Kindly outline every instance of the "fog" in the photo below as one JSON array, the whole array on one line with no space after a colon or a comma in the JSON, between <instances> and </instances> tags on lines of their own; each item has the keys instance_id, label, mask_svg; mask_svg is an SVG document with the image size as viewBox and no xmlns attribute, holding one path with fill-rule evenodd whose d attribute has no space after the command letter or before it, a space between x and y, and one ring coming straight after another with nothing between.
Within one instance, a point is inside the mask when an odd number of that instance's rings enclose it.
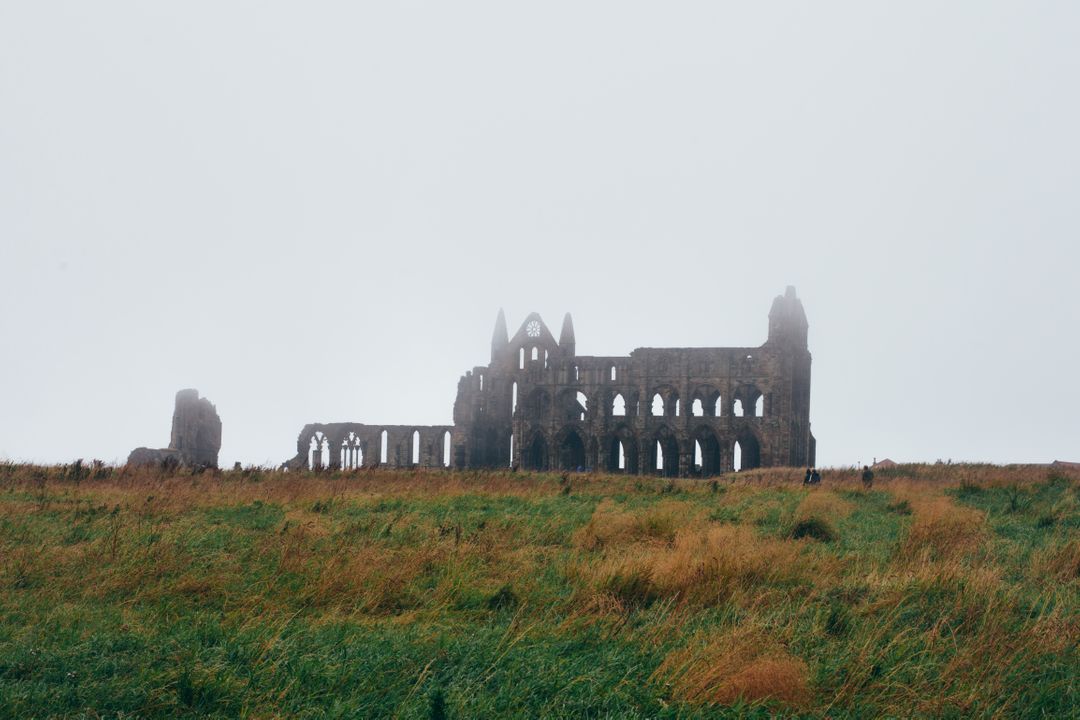
<instances>
[{"instance_id":1,"label":"fog","mask_svg":"<svg viewBox=\"0 0 1080 720\"><path fill-rule=\"evenodd\" d=\"M820 465L872 460L1080 461L1080 308L1075 281L1080 260L1080 4L1039 2L775 3L457 3L103 2L7 2L0 12L0 458L65 463L79 457L121 462L136 445L166 446L175 391L193 386L215 403L224 423L221 463L278 463L294 455L297 434L307 422L449 423L458 376L487 360L496 312L505 307L511 335L534 309L557 334L564 311L573 313L579 355L628 354L634 347L759 345L765 341L771 299L794 284L808 314L813 368L811 415Z\"/></svg>"}]
</instances>

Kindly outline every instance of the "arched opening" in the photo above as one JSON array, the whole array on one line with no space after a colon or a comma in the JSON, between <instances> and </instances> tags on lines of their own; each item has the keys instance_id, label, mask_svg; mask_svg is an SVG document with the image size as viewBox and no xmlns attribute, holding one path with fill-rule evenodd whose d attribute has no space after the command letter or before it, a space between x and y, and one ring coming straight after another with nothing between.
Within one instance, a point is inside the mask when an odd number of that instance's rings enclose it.
<instances>
[{"instance_id":1,"label":"arched opening","mask_svg":"<svg viewBox=\"0 0 1080 720\"><path fill-rule=\"evenodd\" d=\"M360 438L354 432L350 432L344 440L340 449L340 468L348 470L357 469L363 465L363 455Z\"/></svg>"},{"instance_id":2,"label":"arched opening","mask_svg":"<svg viewBox=\"0 0 1080 720\"><path fill-rule=\"evenodd\" d=\"M722 417L722 399L719 392L715 392L710 399L709 407L711 407L713 416L718 417Z\"/></svg>"},{"instance_id":3,"label":"arched opening","mask_svg":"<svg viewBox=\"0 0 1080 720\"><path fill-rule=\"evenodd\" d=\"M578 391L576 394L576 401L579 408L578 417L579 420L584 421L588 410L587 396L582 392Z\"/></svg>"},{"instance_id":4,"label":"arched opening","mask_svg":"<svg viewBox=\"0 0 1080 720\"><path fill-rule=\"evenodd\" d=\"M308 463L309 468L313 470L318 470L328 468L330 464L330 444L328 438L320 431L316 431L309 442Z\"/></svg>"},{"instance_id":5,"label":"arched opening","mask_svg":"<svg viewBox=\"0 0 1080 720\"><path fill-rule=\"evenodd\" d=\"M763 396L760 390L756 387L752 385L743 385L738 388L735 393L733 414L738 417L747 416L751 416L760 417L764 415L764 409Z\"/></svg>"},{"instance_id":6,"label":"arched opening","mask_svg":"<svg viewBox=\"0 0 1080 720\"><path fill-rule=\"evenodd\" d=\"M747 470L760 467L760 447L759 443L754 435L747 433L739 437L735 444L734 451L734 466L737 471L742 470Z\"/></svg>"},{"instance_id":7,"label":"arched opening","mask_svg":"<svg viewBox=\"0 0 1080 720\"><path fill-rule=\"evenodd\" d=\"M385 464L388 460L388 432L384 429L380 435L380 452L379 457L380 464Z\"/></svg>"},{"instance_id":8,"label":"arched opening","mask_svg":"<svg viewBox=\"0 0 1080 720\"><path fill-rule=\"evenodd\" d=\"M532 349L531 354L531 360L535 362L539 359L539 352L538 348L534 346Z\"/></svg>"},{"instance_id":9,"label":"arched opening","mask_svg":"<svg viewBox=\"0 0 1080 720\"><path fill-rule=\"evenodd\" d=\"M679 473L679 450L677 440L669 430L662 428L660 433L656 435L652 443L650 463L651 469L658 474L668 477L677 477Z\"/></svg>"},{"instance_id":10,"label":"arched opening","mask_svg":"<svg viewBox=\"0 0 1080 720\"><path fill-rule=\"evenodd\" d=\"M650 409L650 415L660 417L664 416L664 401L662 396L657 392L653 397Z\"/></svg>"},{"instance_id":11,"label":"arched opening","mask_svg":"<svg viewBox=\"0 0 1080 720\"><path fill-rule=\"evenodd\" d=\"M519 349L519 369L524 369L525 365L525 351L524 347Z\"/></svg>"},{"instance_id":12,"label":"arched opening","mask_svg":"<svg viewBox=\"0 0 1080 720\"><path fill-rule=\"evenodd\" d=\"M479 381L479 390L482 392L484 388L484 377L482 373L478 375Z\"/></svg>"},{"instance_id":13,"label":"arched opening","mask_svg":"<svg viewBox=\"0 0 1080 720\"><path fill-rule=\"evenodd\" d=\"M579 374L579 367L578 365L574 365L573 370L574 376L574 380L577 381L580 379Z\"/></svg>"},{"instance_id":14,"label":"arched opening","mask_svg":"<svg viewBox=\"0 0 1080 720\"><path fill-rule=\"evenodd\" d=\"M674 398L673 412L673 416L677 417L680 416L680 401L678 397Z\"/></svg>"},{"instance_id":15,"label":"arched opening","mask_svg":"<svg viewBox=\"0 0 1080 720\"><path fill-rule=\"evenodd\" d=\"M450 431L445 431L443 439L443 448L442 455L444 467L450 467L451 463L451 444L452 440Z\"/></svg>"},{"instance_id":16,"label":"arched opening","mask_svg":"<svg viewBox=\"0 0 1080 720\"><path fill-rule=\"evenodd\" d=\"M691 415L695 417L714 417L720 415L718 404L720 395L718 391L709 386L703 386L694 390L692 397L691 411Z\"/></svg>"},{"instance_id":17,"label":"arched opening","mask_svg":"<svg viewBox=\"0 0 1080 720\"><path fill-rule=\"evenodd\" d=\"M625 426L620 426L616 431L606 442L606 449L605 468L608 472L636 474L637 470L637 444L632 432Z\"/></svg>"},{"instance_id":18,"label":"arched opening","mask_svg":"<svg viewBox=\"0 0 1080 720\"><path fill-rule=\"evenodd\" d=\"M548 359L549 355L548 350L547 351L545 348L543 357L544 363L545 370L548 366Z\"/></svg>"},{"instance_id":19,"label":"arched opening","mask_svg":"<svg viewBox=\"0 0 1080 720\"><path fill-rule=\"evenodd\" d=\"M564 432L563 438L559 446L559 469L572 471L577 470L584 470L586 463L584 442L576 430L570 429Z\"/></svg>"},{"instance_id":20,"label":"arched opening","mask_svg":"<svg viewBox=\"0 0 1080 720\"><path fill-rule=\"evenodd\" d=\"M722 470L721 461L721 447L719 441L713 431L707 427L701 427L695 434L695 469L700 476L707 477L719 474Z\"/></svg>"},{"instance_id":21,"label":"arched opening","mask_svg":"<svg viewBox=\"0 0 1080 720\"><path fill-rule=\"evenodd\" d=\"M512 468L514 461L515 435L511 431L509 442L509 457L510 459L508 465Z\"/></svg>"},{"instance_id":22,"label":"arched opening","mask_svg":"<svg viewBox=\"0 0 1080 720\"><path fill-rule=\"evenodd\" d=\"M612 416L626 416L626 403L621 393L617 393L614 398L612 406Z\"/></svg>"},{"instance_id":23,"label":"arched opening","mask_svg":"<svg viewBox=\"0 0 1080 720\"><path fill-rule=\"evenodd\" d=\"M542 434L536 433L526 450L524 461L527 469L538 471L543 471L548 469L548 450L546 440Z\"/></svg>"},{"instance_id":24,"label":"arched opening","mask_svg":"<svg viewBox=\"0 0 1080 720\"><path fill-rule=\"evenodd\" d=\"M411 465L417 465L420 463L420 435L419 431L413 430L411 441Z\"/></svg>"},{"instance_id":25,"label":"arched opening","mask_svg":"<svg viewBox=\"0 0 1080 720\"><path fill-rule=\"evenodd\" d=\"M615 382L617 379L617 370L615 365L610 365L610 381Z\"/></svg>"},{"instance_id":26,"label":"arched opening","mask_svg":"<svg viewBox=\"0 0 1080 720\"><path fill-rule=\"evenodd\" d=\"M517 401L517 385L516 381L512 383L511 402L511 412L512 414L516 413Z\"/></svg>"}]
</instances>

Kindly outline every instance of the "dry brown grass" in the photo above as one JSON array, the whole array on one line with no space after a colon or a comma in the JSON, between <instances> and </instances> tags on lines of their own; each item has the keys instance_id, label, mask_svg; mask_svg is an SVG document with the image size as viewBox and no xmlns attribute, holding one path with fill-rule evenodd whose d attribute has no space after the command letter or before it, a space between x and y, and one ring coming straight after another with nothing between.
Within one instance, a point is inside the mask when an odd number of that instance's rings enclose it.
<instances>
[{"instance_id":1,"label":"dry brown grass","mask_svg":"<svg viewBox=\"0 0 1080 720\"><path fill-rule=\"evenodd\" d=\"M814 488L806 496L797 507L793 517L797 521L807 520L811 518L818 518L830 520L837 520L842 519L850 515L854 508L852 503L829 490Z\"/></svg>"},{"instance_id":2,"label":"dry brown grass","mask_svg":"<svg viewBox=\"0 0 1080 720\"><path fill-rule=\"evenodd\" d=\"M684 502L666 501L644 510L634 511L622 509L609 497L599 503L588 523L574 533L574 541L577 546L587 550L595 550L640 542L672 543L679 529L698 521L702 511Z\"/></svg>"},{"instance_id":3,"label":"dry brown grass","mask_svg":"<svg viewBox=\"0 0 1080 720\"><path fill-rule=\"evenodd\" d=\"M698 636L685 646L668 654L654 674L654 678L668 683L675 699L698 705L730 705L737 702L756 703L772 701L794 708L805 705L810 697L807 665L761 631L752 627L738 627L723 631L715 631Z\"/></svg>"},{"instance_id":4,"label":"dry brown grass","mask_svg":"<svg viewBox=\"0 0 1080 720\"><path fill-rule=\"evenodd\" d=\"M1060 545L1046 547L1035 552L1030 565L1029 575L1034 579L1058 583L1074 583L1080 581L1080 539L1075 538Z\"/></svg>"},{"instance_id":5,"label":"dry brown grass","mask_svg":"<svg viewBox=\"0 0 1080 720\"><path fill-rule=\"evenodd\" d=\"M956 558L972 552L984 543L987 533L984 513L969 507L959 506L946 496L939 495L930 497L915 497L909 500L913 513L913 519L907 535L900 548L900 557L912 561L923 561Z\"/></svg>"},{"instance_id":6,"label":"dry brown grass","mask_svg":"<svg viewBox=\"0 0 1080 720\"><path fill-rule=\"evenodd\" d=\"M805 581L810 562L800 554L800 544L791 541L759 537L753 529L742 526L716 525L701 527L692 525L678 530L671 545L640 545L607 553L598 559L585 559L570 570L593 592L584 601L604 607L631 608L649 604L661 598L671 599L680 604L709 606L750 594L756 589L775 584ZM598 603L594 594L612 596Z\"/></svg>"}]
</instances>

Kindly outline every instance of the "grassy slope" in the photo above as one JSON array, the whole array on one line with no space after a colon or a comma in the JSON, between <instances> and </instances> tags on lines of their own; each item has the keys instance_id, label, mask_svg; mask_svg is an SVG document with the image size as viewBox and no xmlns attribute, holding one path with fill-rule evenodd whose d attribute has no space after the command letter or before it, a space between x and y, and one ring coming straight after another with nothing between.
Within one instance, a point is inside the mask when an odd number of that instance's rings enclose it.
<instances>
[{"instance_id":1,"label":"grassy slope","mask_svg":"<svg viewBox=\"0 0 1080 720\"><path fill-rule=\"evenodd\" d=\"M866 493L853 474L827 473L823 487L803 490L798 471L761 471L704 482L621 477L370 471L338 476L243 472L164 477L148 471L85 471L0 465L0 715L16 717L746 717L789 716L1064 717L1076 714L1080 629L1080 480L1038 468L911 466L893 471Z\"/></svg>"}]
</instances>

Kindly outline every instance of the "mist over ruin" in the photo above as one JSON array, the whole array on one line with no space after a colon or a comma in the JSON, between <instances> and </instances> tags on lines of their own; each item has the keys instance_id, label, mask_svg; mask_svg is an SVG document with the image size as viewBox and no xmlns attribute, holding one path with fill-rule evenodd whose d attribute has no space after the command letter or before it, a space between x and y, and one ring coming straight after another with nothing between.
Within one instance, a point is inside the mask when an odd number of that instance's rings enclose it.
<instances>
[{"instance_id":1,"label":"mist over ruin","mask_svg":"<svg viewBox=\"0 0 1080 720\"><path fill-rule=\"evenodd\" d=\"M555 323L571 309L582 356L619 356L636 347L734 347L760 336L760 314L780 288L793 284L813 315L814 432L825 441L816 462L834 466L872 460L1034 462L1068 459L1080 436L1077 316L1072 267L1079 265L1080 101L1067 82L1080 71L1078 7L995 2L969 7L914 2L896 8L845 2L795 8L691 2L663 12L642 4L494 8L486 4L264 6L255 27L245 6L103 4L90 9L14 2L0 12L0 267L0 332L9 344L0 374L0 458L49 463L91 457L122 464L134 446L153 442L179 388L196 387L221 409L227 425L220 450L222 464L281 464L306 421L368 419L390 425L451 426L457 379L489 341L494 310L520 320L533 311Z\"/></svg>"},{"instance_id":2,"label":"mist over ruin","mask_svg":"<svg viewBox=\"0 0 1080 720\"><path fill-rule=\"evenodd\" d=\"M297 439L297 455L284 465L291 469L355 470L362 467L555 470L664 475L670 477L710 477L730 471L779 466L814 466L817 442L810 429L810 358L806 314L793 286L774 299L768 318L768 339L762 347L637 349L628 356L583 356L576 354L576 336L571 315L566 314L557 340L540 315L531 312L511 338L504 314L500 309L491 341L491 364L467 370L458 383L453 426L385 425L341 422L306 424Z\"/></svg>"}]
</instances>

